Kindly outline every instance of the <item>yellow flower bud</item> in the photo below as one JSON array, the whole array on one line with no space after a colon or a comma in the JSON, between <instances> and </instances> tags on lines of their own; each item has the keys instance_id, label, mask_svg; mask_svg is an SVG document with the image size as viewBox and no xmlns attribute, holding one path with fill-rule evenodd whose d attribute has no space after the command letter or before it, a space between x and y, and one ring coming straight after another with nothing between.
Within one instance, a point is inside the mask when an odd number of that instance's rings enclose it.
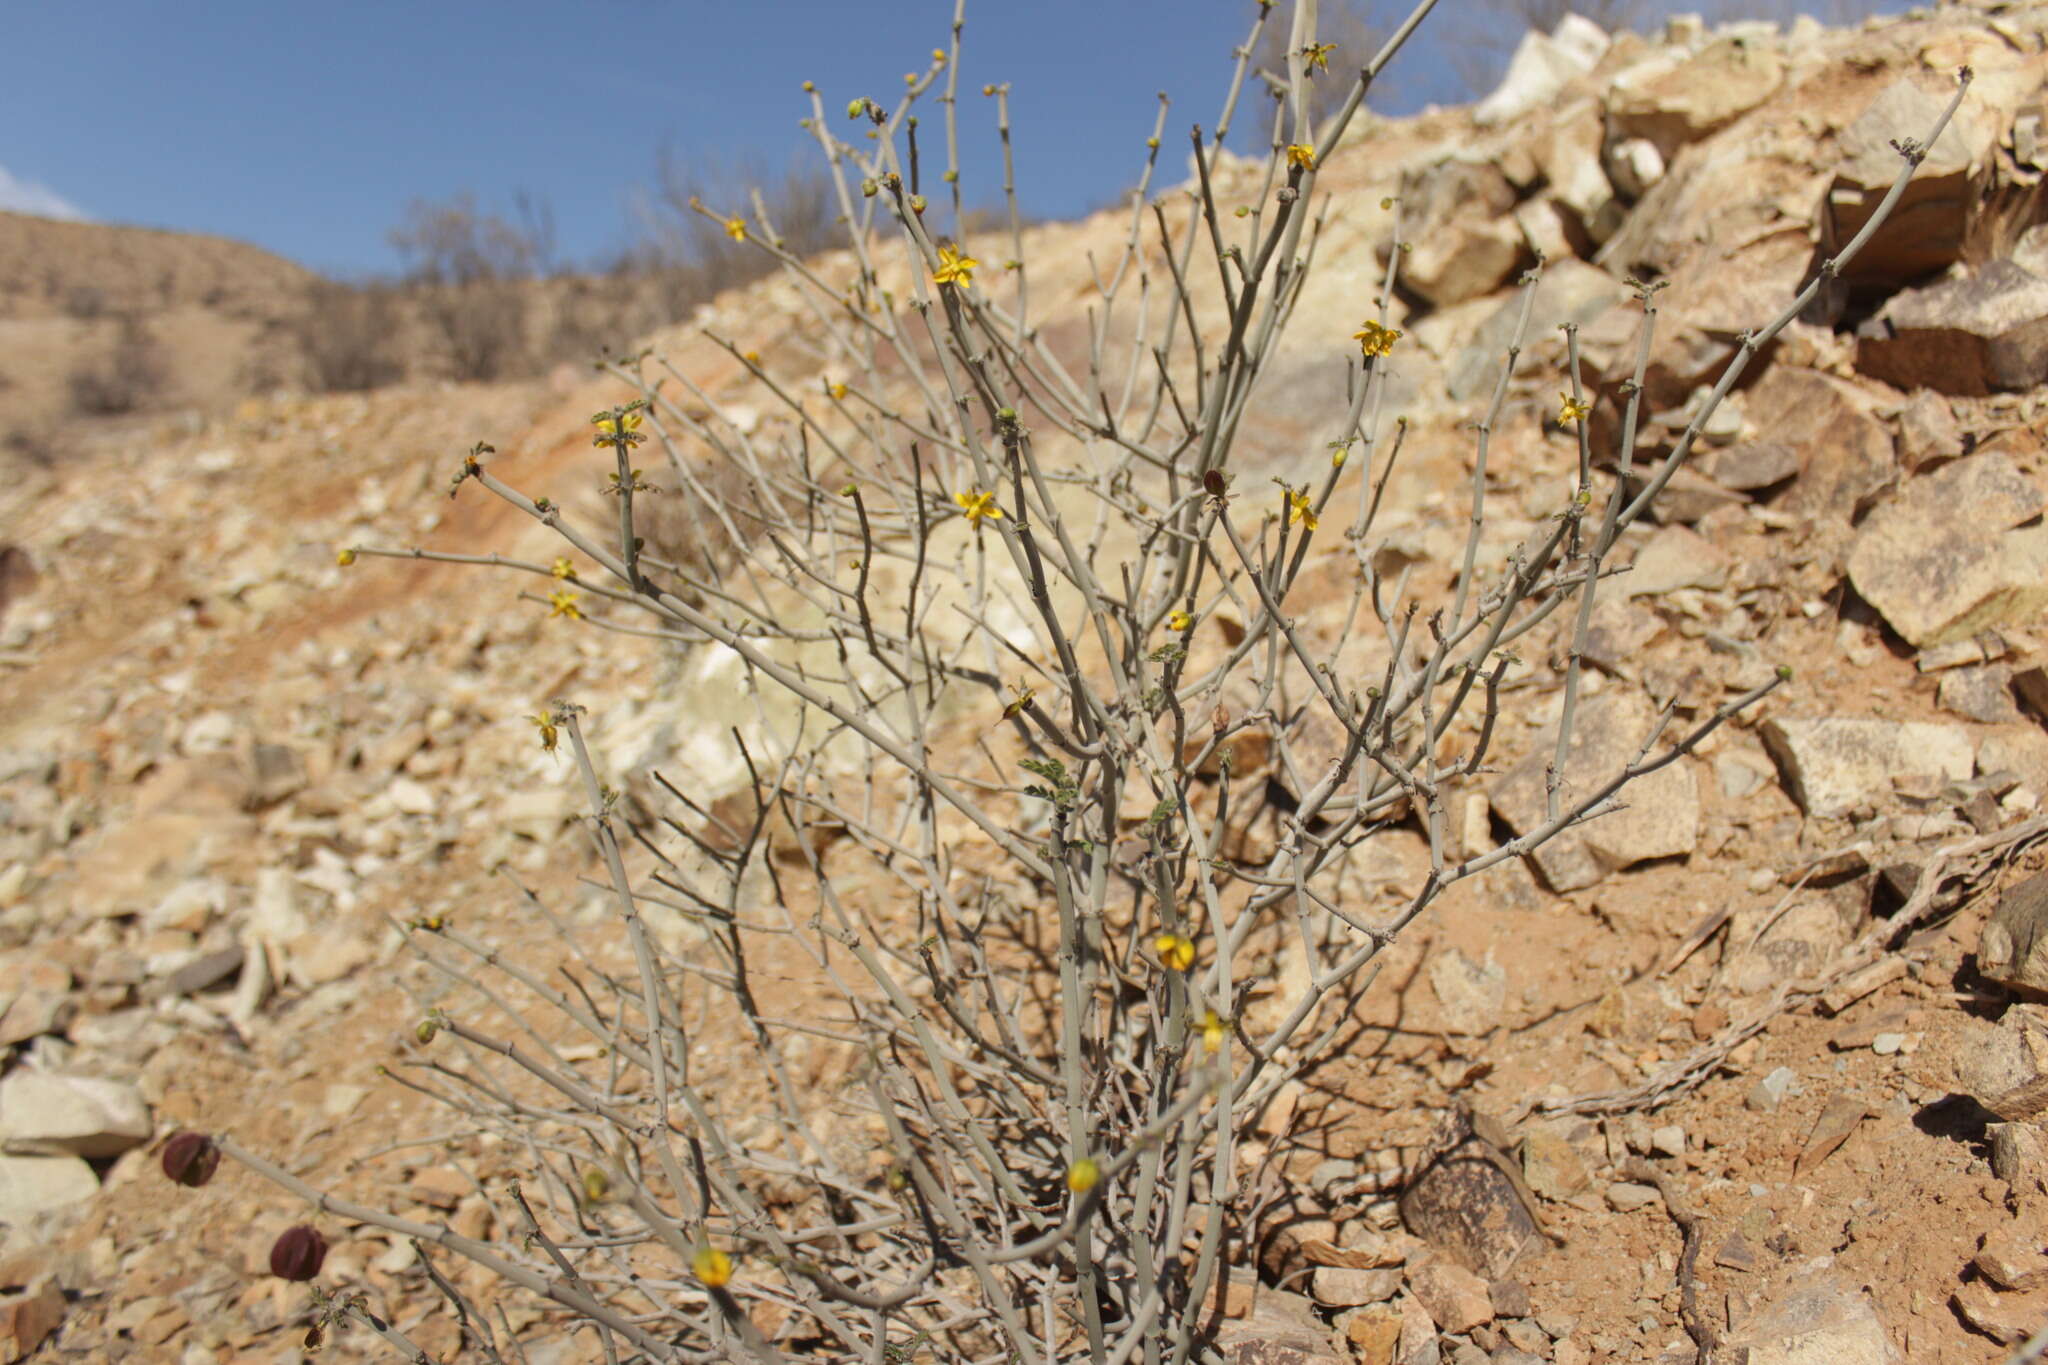
<instances>
[{"instance_id":1,"label":"yellow flower bud","mask_svg":"<svg viewBox=\"0 0 2048 1365\"><path fill-rule=\"evenodd\" d=\"M1084 1194L1098 1183L1100 1176L1099 1165L1091 1158L1084 1157L1072 1163L1067 1172L1067 1184L1070 1191L1076 1194Z\"/></svg>"},{"instance_id":2,"label":"yellow flower bud","mask_svg":"<svg viewBox=\"0 0 2048 1365\"><path fill-rule=\"evenodd\" d=\"M342 567L351 566L355 561L357 556L355 550L351 548L343 548L338 553L336 557L337 564Z\"/></svg>"},{"instance_id":3,"label":"yellow flower bud","mask_svg":"<svg viewBox=\"0 0 2048 1365\"><path fill-rule=\"evenodd\" d=\"M692 1270L698 1280L710 1288L721 1288L730 1282L733 1274L733 1264L729 1254L705 1245L697 1250L692 1260Z\"/></svg>"},{"instance_id":4,"label":"yellow flower bud","mask_svg":"<svg viewBox=\"0 0 2048 1365\"><path fill-rule=\"evenodd\" d=\"M593 1205L603 1201L609 1191L610 1183L608 1175L601 1167L591 1166L585 1168L582 1174L581 1183L586 1205Z\"/></svg>"}]
</instances>

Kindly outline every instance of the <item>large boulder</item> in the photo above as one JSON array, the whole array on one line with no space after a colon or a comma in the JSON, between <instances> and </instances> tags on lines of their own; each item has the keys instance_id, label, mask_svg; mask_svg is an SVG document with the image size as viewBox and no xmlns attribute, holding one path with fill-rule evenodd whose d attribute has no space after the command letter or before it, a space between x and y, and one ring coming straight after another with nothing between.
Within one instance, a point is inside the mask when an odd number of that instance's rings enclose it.
<instances>
[{"instance_id":1,"label":"large boulder","mask_svg":"<svg viewBox=\"0 0 2048 1365\"><path fill-rule=\"evenodd\" d=\"M1896 456L1891 432L1873 415L1871 398L1851 384L1813 370L1783 365L1773 367L1745 393L1745 411L1757 431L1799 452L1799 472L1782 501L1783 509L1803 517L1826 517L1847 524L1896 477Z\"/></svg>"},{"instance_id":2,"label":"large boulder","mask_svg":"<svg viewBox=\"0 0 2048 1365\"><path fill-rule=\"evenodd\" d=\"M1559 327L1569 322L1584 327L1628 297L1628 287L1607 272L1569 257L1546 265L1535 287L1528 327L1516 366L1518 375L1557 359L1551 352ZM1521 315L1522 302L1519 293L1500 304L1472 334L1469 342L1450 363L1448 385L1451 396L1461 403L1489 391L1497 378Z\"/></svg>"},{"instance_id":3,"label":"large boulder","mask_svg":"<svg viewBox=\"0 0 2048 1365\"><path fill-rule=\"evenodd\" d=\"M1524 34L1513 55L1500 85L1474 108L1474 120L1483 127L1509 122L1550 103L1572 79L1592 70L1609 47L1609 36L1597 24L1577 14L1567 13L1548 35L1531 29Z\"/></svg>"},{"instance_id":4,"label":"large boulder","mask_svg":"<svg viewBox=\"0 0 2048 1365\"><path fill-rule=\"evenodd\" d=\"M1873 510L1857 531L1846 559L1852 586L1908 642L1923 649L1967 638L1981 630L2032 618L2048 601L2048 526L2028 525L2048 507L2048 497L2002 453L1988 452L1956 460L1906 484L1899 494Z\"/></svg>"},{"instance_id":5,"label":"large boulder","mask_svg":"<svg viewBox=\"0 0 2048 1365\"><path fill-rule=\"evenodd\" d=\"M1898 777L1929 777L1949 781L1967 781L1974 769L1974 752L1963 726L1849 717L1774 717L1761 728L1764 742L1778 764L1788 791L1807 814L1818 818L1844 814L1861 805L1888 802Z\"/></svg>"},{"instance_id":6,"label":"large boulder","mask_svg":"<svg viewBox=\"0 0 2048 1365\"><path fill-rule=\"evenodd\" d=\"M1580 236L1594 244L1605 243L1618 229L1629 211L1607 176L1604 157L1605 127L1601 108L1592 98L1565 105L1535 141L1533 156L1549 198L1572 216Z\"/></svg>"},{"instance_id":7,"label":"large boulder","mask_svg":"<svg viewBox=\"0 0 2048 1365\"><path fill-rule=\"evenodd\" d=\"M1891 215L1842 273L1852 283L1902 283L1948 267L1959 260L1983 177L1997 146L1996 125L1966 108L1959 110L1927 153ZM1903 78L1886 87L1841 135L1837 176L1821 206L1822 250L1834 255L1864 227L1896 180L1904 164L1894 143L1925 140L1951 96Z\"/></svg>"},{"instance_id":8,"label":"large boulder","mask_svg":"<svg viewBox=\"0 0 2048 1365\"><path fill-rule=\"evenodd\" d=\"M1784 82L1784 61L1772 47L1731 36L1712 43L1684 61L1654 60L1616 77L1608 96L1609 129L1616 140L1643 138L1654 144L1667 162L1682 147L1712 134L1771 97Z\"/></svg>"},{"instance_id":9,"label":"large boulder","mask_svg":"<svg viewBox=\"0 0 2048 1365\"><path fill-rule=\"evenodd\" d=\"M1409 252L1401 264L1399 282L1409 290L1440 307L1489 294L1506 282L1528 258L1522 234L1512 215L1517 193L1501 169L1489 161L1452 157L1408 177L1402 196L1413 213Z\"/></svg>"},{"instance_id":10,"label":"large boulder","mask_svg":"<svg viewBox=\"0 0 2048 1365\"><path fill-rule=\"evenodd\" d=\"M1899 1359L1869 1298L1860 1290L1839 1280L1825 1278L1805 1281L1781 1300L1751 1317L1721 1342L1727 1360L1745 1359L1749 1365L1896 1365Z\"/></svg>"},{"instance_id":11,"label":"large boulder","mask_svg":"<svg viewBox=\"0 0 2048 1365\"><path fill-rule=\"evenodd\" d=\"M1696 846L1700 805L1694 768L1681 760L1633 782L1621 796L1621 808L1557 835L1532 855L1547 884L1563 893L1594 884L1609 872L1650 859L1688 854ZM1619 690L1581 700L1564 764L1562 811L1626 769L1655 724L1656 712L1637 691ZM1489 793L1493 808L1518 836L1543 824L1547 814L1546 771L1555 750L1546 742L1506 772Z\"/></svg>"},{"instance_id":12,"label":"large boulder","mask_svg":"<svg viewBox=\"0 0 2048 1365\"><path fill-rule=\"evenodd\" d=\"M1858 329L1857 370L1903 389L1927 388L1951 395L1984 396L1995 390L2022 391L2048 381L2048 281L2007 259L1991 260L1976 271L1923 288L1901 291Z\"/></svg>"}]
</instances>

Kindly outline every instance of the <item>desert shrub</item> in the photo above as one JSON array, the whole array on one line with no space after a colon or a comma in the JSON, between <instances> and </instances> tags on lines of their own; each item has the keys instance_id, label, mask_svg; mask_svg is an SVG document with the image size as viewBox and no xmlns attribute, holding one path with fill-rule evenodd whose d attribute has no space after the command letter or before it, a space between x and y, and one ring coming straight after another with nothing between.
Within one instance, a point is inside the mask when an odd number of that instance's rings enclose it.
<instances>
[{"instance_id":1,"label":"desert shrub","mask_svg":"<svg viewBox=\"0 0 2048 1365\"><path fill-rule=\"evenodd\" d=\"M529 373L535 360L527 333L532 295L528 282L546 270L552 254L552 228L546 210L522 198L517 222L479 209L470 194L459 194L444 202L415 201L389 239L405 263L409 299L436 338L435 352L456 380L487 381Z\"/></svg>"},{"instance_id":2,"label":"desert shrub","mask_svg":"<svg viewBox=\"0 0 2048 1365\"><path fill-rule=\"evenodd\" d=\"M66 381L72 408L82 414L98 416L124 415L150 409L163 403L169 386L169 365L161 345L139 316L123 316L111 345L100 357L79 363L67 374Z\"/></svg>"},{"instance_id":3,"label":"desert shrub","mask_svg":"<svg viewBox=\"0 0 2048 1365\"><path fill-rule=\"evenodd\" d=\"M288 347L303 359L308 386L320 391L363 391L390 384L403 377L404 363L397 343L404 316L402 295L391 285L376 283L357 285L321 280L308 287L302 307L286 324Z\"/></svg>"},{"instance_id":4,"label":"desert shrub","mask_svg":"<svg viewBox=\"0 0 2048 1365\"><path fill-rule=\"evenodd\" d=\"M66 290L62 302L64 314L76 320L87 321L96 319L104 315L107 309L104 291L97 286L75 285Z\"/></svg>"},{"instance_id":5,"label":"desert shrub","mask_svg":"<svg viewBox=\"0 0 2048 1365\"><path fill-rule=\"evenodd\" d=\"M698 202L705 220L773 260L816 324L787 357L712 335L752 384L748 412L653 352L611 366L637 396L593 416L602 516L504 483L481 441L457 464L453 492L496 497L560 535L559 558L504 560L561 628L656 633L708 671L677 719L692 732L693 770L659 779L673 806L647 823L594 756L573 699L548 699L530 721L581 789L613 913L611 934L528 897L560 942L535 962L438 915L405 926L427 977L393 1077L449 1109L459 1130L497 1137L495 1164L473 1172L501 1231L474 1237L324 1191L231 1140L180 1135L163 1152L167 1175L197 1185L224 1153L337 1218L409 1236L472 1339L499 1353L473 1295L479 1275L541 1295L596 1339L588 1358L1189 1361L1210 1349L1221 1285L1258 1232L1257 1164L1242 1160L1255 1117L1293 1075L1326 1058L1383 955L1447 890L1612 809L1626 790L1783 682L1779 675L1682 727L1668 708L1621 769L1565 783L1592 605L1621 535L1644 516L1750 358L1797 313L1835 264L1746 344L1668 456L1637 463L1635 375L1617 449L1594 454L1570 331L1558 421L1578 438L1578 460L1519 544L1489 533L1482 495L1516 337L1472 449L1468 538L1439 592L1376 555L1375 520L1406 429L1387 414L1388 299L1402 253L1361 313L1339 418L1271 484L1254 476L1237 439L1274 414L1258 395L1312 267L1318 169L1399 41L1373 54L1319 136L1297 80L1261 118L1274 131L1251 203L1220 203L1211 165L1228 125L1195 132L1193 188L1134 206L1120 255L1097 263L1093 296L1038 312L1023 235L945 236L963 212L950 143L928 196L908 154L918 102L956 94L957 36L890 106L854 99L850 140L814 90L811 115L847 234L836 265L795 256L744 206ZM1469 849L1446 837L1450 803L1485 768L1521 643L1560 644L1546 819L1520 836ZM1398 821L1425 835L1430 867L1391 900L1345 873ZM317 1294L315 1331L353 1320L418 1353L359 1293ZM646 537L648 503L661 500L700 527L700 552L663 556ZM306 1226L271 1257L296 1279L316 1275L324 1242ZM340 556L432 557L432 549L363 546ZM731 734L724 775L704 756ZM1271 837L1244 837L1264 805Z\"/></svg>"}]
</instances>

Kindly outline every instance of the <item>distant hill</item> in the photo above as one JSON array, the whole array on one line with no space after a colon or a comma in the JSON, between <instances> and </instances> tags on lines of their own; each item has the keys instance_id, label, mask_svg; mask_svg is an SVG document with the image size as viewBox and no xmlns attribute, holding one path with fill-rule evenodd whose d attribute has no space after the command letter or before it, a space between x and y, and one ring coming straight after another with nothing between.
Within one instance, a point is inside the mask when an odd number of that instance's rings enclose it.
<instances>
[{"instance_id":1,"label":"distant hill","mask_svg":"<svg viewBox=\"0 0 2048 1365\"><path fill-rule=\"evenodd\" d=\"M0 211L0 321L64 318L88 320L109 315L146 314L198 307L238 318L274 317L296 306L318 275L263 249L225 238L152 229L64 221Z\"/></svg>"},{"instance_id":2,"label":"distant hill","mask_svg":"<svg viewBox=\"0 0 2048 1365\"><path fill-rule=\"evenodd\" d=\"M221 237L0 213L0 457L48 461L114 422L184 411L215 412L245 397L283 389L311 392L368 389L406 381L514 379L594 357L603 345L623 347L648 330L684 316L723 287L742 282L730 260L691 268L634 263L604 274L500 275L448 284L422 280L355 285L336 282L260 248Z\"/></svg>"}]
</instances>

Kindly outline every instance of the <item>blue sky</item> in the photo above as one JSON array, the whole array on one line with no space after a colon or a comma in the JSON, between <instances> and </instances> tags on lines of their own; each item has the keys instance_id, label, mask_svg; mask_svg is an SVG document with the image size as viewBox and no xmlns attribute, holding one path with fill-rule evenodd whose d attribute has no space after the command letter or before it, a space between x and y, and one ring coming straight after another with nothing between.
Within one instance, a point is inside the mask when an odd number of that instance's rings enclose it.
<instances>
[{"instance_id":1,"label":"blue sky","mask_svg":"<svg viewBox=\"0 0 2048 1365\"><path fill-rule=\"evenodd\" d=\"M634 185L650 178L664 147L694 163L783 169L805 148L803 79L818 81L831 111L862 93L893 101L904 76L947 42L952 0L819 1L591 0L587 3L190 0L15 3L5 6L7 36L0 57L0 205L238 237L333 274L393 271L399 262L385 238L411 201L474 192L481 207L506 212L522 190L552 206L560 257L588 261L627 244ZM969 202L994 202L992 108L977 92L985 81L1010 81L1022 206L1038 217L1072 217L1110 201L1135 178L1161 89L1176 98L1169 119L1167 182L1183 174L1187 126L1214 123L1234 47L1248 30L1252 0L977 0L967 8L961 129L974 137L966 183ZM1461 97L1439 39L1403 54L1399 106ZM938 132L937 105L927 105L925 130Z\"/></svg>"}]
</instances>

